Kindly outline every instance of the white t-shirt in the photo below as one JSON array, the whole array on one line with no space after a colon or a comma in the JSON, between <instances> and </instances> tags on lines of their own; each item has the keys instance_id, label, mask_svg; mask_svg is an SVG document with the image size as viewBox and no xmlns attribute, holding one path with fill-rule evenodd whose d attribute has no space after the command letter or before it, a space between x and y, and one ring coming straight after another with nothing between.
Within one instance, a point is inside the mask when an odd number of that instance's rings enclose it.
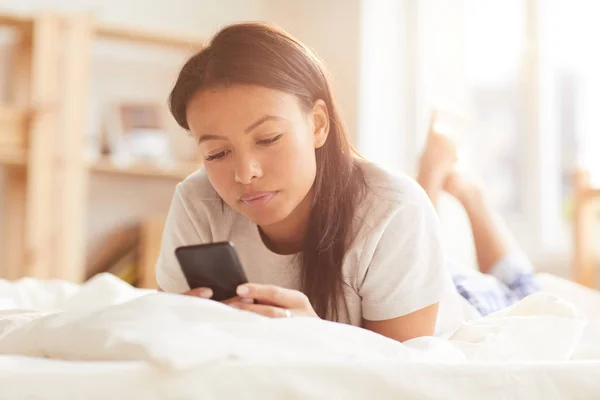
<instances>
[{"instance_id":1,"label":"white t-shirt","mask_svg":"<svg viewBox=\"0 0 600 400\"><path fill-rule=\"evenodd\" d=\"M400 317L440 301L440 309L436 329L437 334L445 334L457 328L464 320L460 299L447 268L441 237L440 223L434 208L422 188L413 180L405 175L395 176L371 163L361 162L367 183L367 192L356 211L355 237L343 261L344 292L339 311L339 322L360 326L363 318L375 321ZM257 226L222 202L203 171L198 171L187 178L177 186L165 227L160 255L157 266L157 279L160 287L167 292L182 292L190 290L174 254L175 248L180 246L232 240L250 282L271 284L299 290L299 265L293 255L281 255L273 253L264 245Z\"/></svg>"}]
</instances>

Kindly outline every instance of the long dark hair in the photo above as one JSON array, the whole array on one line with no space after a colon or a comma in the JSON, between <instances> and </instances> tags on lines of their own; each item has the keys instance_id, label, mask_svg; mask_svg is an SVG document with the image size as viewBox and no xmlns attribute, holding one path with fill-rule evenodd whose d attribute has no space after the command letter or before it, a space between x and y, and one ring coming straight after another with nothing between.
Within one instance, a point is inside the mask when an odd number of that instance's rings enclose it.
<instances>
[{"instance_id":1,"label":"long dark hair","mask_svg":"<svg viewBox=\"0 0 600 400\"><path fill-rule=\"evenodd\" d=\"M208 45L185 63L172 90L169 100L171 112L180 126L189 131L186 113L187 104L197 91L217 86L236 84L251 84L286 92L297 96L307 112L319 98L325 102L329 113L330 130L326 143L316 151L317 170L314 185L314 196L307 233L300 253L301 271L301 291L306 294L319 317L335 320L339 319L338 304L343 291L342 265L347 248L351 245L355 211L367 184L352 148L347 138L345 128L337 109L331 92L329 80L321 61L308 48L284 31L268 25L256 23L243 23L225 27L214 36Z\"/></svg>"}]
</instances>

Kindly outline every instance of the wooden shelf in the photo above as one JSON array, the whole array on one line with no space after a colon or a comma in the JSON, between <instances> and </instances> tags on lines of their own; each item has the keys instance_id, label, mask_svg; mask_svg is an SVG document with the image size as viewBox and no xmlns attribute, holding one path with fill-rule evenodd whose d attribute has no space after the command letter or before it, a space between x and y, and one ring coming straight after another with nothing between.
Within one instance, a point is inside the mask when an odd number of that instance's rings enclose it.
<instances>
[{"instance_id":1,"label":"wooden shelf","mask_svg":"<svg viewBox=\"0 0 600 400\"><path fill-rule=\"evenodd\" d=\"M15 150L21 151L27 148L29 124L29 114L26 108L13 106L4 104L0 104L0 152L6 152L7 150L12 153Z\"/></svg>"},{"instance_id":2,"label":"wooden shelf","mask_svg":"<svg viewBox=\"0 0 600 400\"><path fill-rule=\"evenodd\" d=\"M139 29L102 25L98 25L95 29L96 33L100 38L107 39L133 42L152 45L172 47L188 49L198 49L204 45L204 41L200 38L196 37L190 37L166 33L147 31Z\"/></svg>"},{"instance_id":3,"label":"wooden shelf","mask_svg":"<svg viewBox=\"0 0 600 400\"><path fill-rule=\"evenodd\" d=\"M590 185L589 173L586 171L578 170L574 172L573 179L575 206L573 220L573 250L572 277L579 283L589 287L596 287L596 272L595 268L596 258L594 239L595 224L597 220L598 203L596 201L600 194L600 188Z\"/></svg>"},{"instance_id":4,"label":"wooden shelf","mask_svg":"<svg viewBox=\"0 0 600 400\"><path fill-rule=\"evenodd\" d=\"M24 166L27 164L27 153L23 150L15 150L7 151L0 149L0 165Z\"/></svg>"},{"instance_id":5,"label":"wooden shelf","mask_svg":"<svg viewBox=\"0 0 600 400\"><path fill-rule=\"evenodd\" d=\"M178 35L166 32L158 32L142 29L99 24L95 26L95 33L101 38L113 40L126 41L145 44L190 49L198 49L203 46L205 41L201 38L193 36ZM15 28L28 31L32 30L34 20L34 16L0 11L0 26Z\"/></svg>"},{"instance_id":6,"label":"wooden shelf","mask_svg":"<svg viewBox=\"0 0 600 400\"><path fill-rule=\"evenodd\" d=\"M587 196L590 198L600 198L600 188L595 188L593 189L589 189L587 193Z\"/></svg>"},{"instance_id":7,"label":"wooden shelf","mask_svg":"<svg viewBox=\"0 0 600 400\"><path fill-rule=\"evenodd\" d=\"M0 12L0 26L2 26L20 29L31 30L33 26L33 22L34 20L32 16L11 13L5 12Z\"/></svg>"},{"instance_id":8,"label":"wooden shelf","mask_svg":"<svg viewBox=\"0 0 600 400\"><path fill-rule=\"evenodd\" d=\"M55 12L23 14L0 11L0 27L17 31L16 50L10 64L9 95L16 105L38 105L32 109L0 104L0 166L8 166L0 196L6 211L0 229L8 251L0 260L10 278L15 279L25 275L40 278L58 278L80 283L85 277L87 190L90 174L106 174L108 178L130 177L134 179L156 179L174 183L182 180L200 168L201 163L179 163L170 167L147 163L138 163L124 167L107 158L84 162L85 141L82 135L86 128L86 114L89 98L92 44L97 40L120 41L128 45L153 46L189 53L201 49L205 44L205 38L102 24L86 12L71 16ZM149 228L148 241L153 249L160 228L156 226ZM145 259L148 266L153 265L155 253L148 252ZM147 273L145 280L153 283L154 277ZM51 206L55 202L64 206L56 208ZM48 241L54 235L56 240Z\"/></svg>"},{"instance_id":9,"label":"wooden shelf","mask_svg":"<svg viewBox=\"0 0 600 400\"><path fill-rule=\"evenodd\" d=\"M192 163L180 163L176 164L172 167L165 167L150 163L137 163L126 167L122 167L117 165L109 159L104 158L90 163L89 167L93 172L128 176L150 178L178 180L182 180L192 173L200 169L200 165Z\"/></svg>"}]
</instances>

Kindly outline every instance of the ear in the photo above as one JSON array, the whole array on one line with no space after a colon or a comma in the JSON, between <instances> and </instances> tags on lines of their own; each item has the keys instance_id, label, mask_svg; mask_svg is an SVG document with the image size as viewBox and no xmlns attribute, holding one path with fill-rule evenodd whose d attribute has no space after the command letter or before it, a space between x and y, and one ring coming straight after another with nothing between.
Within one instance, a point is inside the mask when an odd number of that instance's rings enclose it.
<instances>
[{"instance_id":1,"label":"ear","mask_svg":"<svg viewBox=\"0 0 600 400\"><path fill-rule=\"evenodd\" d=\"M313 107L313 115L314 137L314 141L315 149L322 147L325 143L327 139L329 132L330 127L329 120L329 116L327 106L323 100L319 99L315 103Z\"/></svg>"}]
</instances>

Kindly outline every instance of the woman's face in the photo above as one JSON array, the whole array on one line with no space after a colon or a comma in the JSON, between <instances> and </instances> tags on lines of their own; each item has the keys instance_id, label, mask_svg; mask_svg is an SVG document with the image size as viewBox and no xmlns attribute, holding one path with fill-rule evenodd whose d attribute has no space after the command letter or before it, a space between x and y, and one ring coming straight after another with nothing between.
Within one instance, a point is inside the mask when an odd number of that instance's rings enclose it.
<instances>
[{"instance_id":1,"label":"woman's face","mask_svg":"<svg viewBox=\"0 0 600 400\"><path fill-rule=\"evenodd\" d=\"M323 145L327 137L329 127L327 110L323 101L317 101L312 111L306 112L295 95L254 85L231 85L198 92L192 98L187 107L187 118L190 129L198 143L199 149L208 178L219 196L231 207L259 225L265 226L280 222L290 215L311 191L316 175L315 149Z\"/></svg>"}]
</instances>

